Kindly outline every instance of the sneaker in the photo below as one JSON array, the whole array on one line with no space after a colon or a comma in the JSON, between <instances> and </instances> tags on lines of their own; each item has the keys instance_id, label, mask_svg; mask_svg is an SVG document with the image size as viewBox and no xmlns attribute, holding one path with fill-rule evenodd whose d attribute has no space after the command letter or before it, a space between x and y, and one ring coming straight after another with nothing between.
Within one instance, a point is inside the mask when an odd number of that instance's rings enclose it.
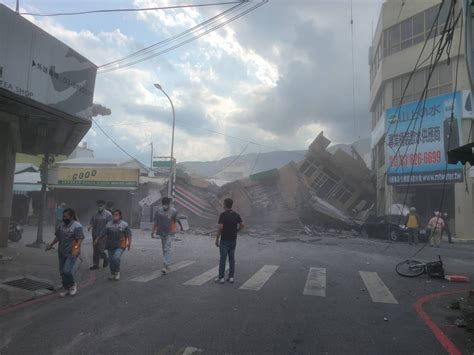
<instances>
[{"instance_id":1,"label":"sneaker","mask_svg":"<svg viewBox=\"0 0 474 355\"><path fill-rule=\"evenodd\" d=\"M115 274L111 274L108 278L110 280L115 280Z\"/></svg>"},{"instance_id":2,"label":"sneaker","mask_svg":"<svg viewBox=\"0 0 474 355\"><path fill-rule=\"evenodd\" d=\"M91 270L95 270L99 269L98 265L94 265L89 268Z\"/></svg>"},{"instance_id":3,"label":"sneaker","mask_svg":"<svg viewBox=\"0 0 474 355\"><path fill-rule=\"evenodd\" d=\"M231 283L232 285L234 282L234 278L233 277L229 277L227 280L227 282Z\"/></svg>"},{"instance_id":4,"label":"sneaker","mask_svg":"<svg viewBox=\"0 0 474 355\"><path fill-rule=\"evenodd\" d=\"M69 295L70 291L69 290L65 290L61 292L60 291L59 295L62 299L63 298Z\"/></svg>"},{"instance_id":5,"label":"sneaker","mask_svg":"<svg viewBox=\"0 0 474 355\"><path fill-rule=\"evenodd\" d=\"M106 257L103 261L103 268L107 268L109 264L108 260Z\"/></svg>"},{"instance_id":6,"label":"sneaker","mask_svg":"<svg viewBox=\"0 0 474 355\"><path fill-rule=\"evenodd\" d=\"M119 272L114 275L114 279L115 281L119 281L120 279L120 272Z\"/></svg>"},{"instance_id":7,"label":"sneaker","mask_svg":"<svg viewBox=\"0 0 474 355\"><path fill-rule=\"evenodd\" d=\"M165 275L169 272L169 268L168 267L164 267L161 271L163 275Z\"/></svg>"},{"instance_id":8,"label":"sneaker","mask_svg":"<svg viewBox=\"0 0 474 355\"><path fill-rule=\"evenodd\" d=\"M71 296L75 296L77 293L77 286L78 285L74 284L69 291L69 293Z\"/></svg>"},{"instance_id":9,"label":"sneaker","mask_svg":"<svg viewBox=\"0 0 474 355\"><path fill-rule=\"evenodd\" d=\"M217 283L223 284L225 283L225 279L223 278L216 278L215 281Z\"/></svg>"}]
</instances>

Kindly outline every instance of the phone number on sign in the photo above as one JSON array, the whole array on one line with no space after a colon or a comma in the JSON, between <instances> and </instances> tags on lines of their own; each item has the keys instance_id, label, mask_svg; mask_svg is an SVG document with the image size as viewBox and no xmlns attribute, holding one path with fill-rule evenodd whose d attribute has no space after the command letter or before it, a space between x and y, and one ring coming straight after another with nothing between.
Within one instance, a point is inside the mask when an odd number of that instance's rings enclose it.
<instances>
[{"instance_id":1,"label":"phone number on sign","mask_svg":"<svg viewBox=\"0 0 474 355\"><path fill-rule=\"evenodd\" d=\"M432 151L428 152L412 154L409 154L393 156L389 156L389 162L391 167L407 166L427 164L436 164L442 162L441 153L440 151Z\"/></svg>"}]
</instances>

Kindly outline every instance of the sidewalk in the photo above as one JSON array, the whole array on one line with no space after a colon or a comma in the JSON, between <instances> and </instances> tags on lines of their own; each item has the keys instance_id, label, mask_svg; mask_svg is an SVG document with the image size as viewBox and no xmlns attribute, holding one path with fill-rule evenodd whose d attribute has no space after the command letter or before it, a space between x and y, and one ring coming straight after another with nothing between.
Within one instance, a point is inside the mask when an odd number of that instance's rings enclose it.
<instances>
[{"instance_id":1,"label":"sidewalk","mask_svg":"<svg viewBox=\"0 0 474 355\"><path fill-rule=\"evenodd\" d=\"M420 306L425 313L429 320L423 319L431 329L434 334L447 351L453 354L474 354L474 333L464 328L458 327L455 322L459 319L464 317L460 310L451 308L450 305L462 298L467 298L469 286L465 285L463 290L449 292L430 295L421 298L418 302L420 305L415 305L415 309Z\"/></svg>"},{"instance_id":2,"label":"sidewalk","mask_svg":"<svg viewBox=\"0 0 474 355\"><path fill-rule=\"evenodd\" d=\"M36 240L36 227L26 226L22 238L18 243L10 242L7 248L0 249L0 254L5 260L0 259L0 308L11 306L33 299L40 297L53 292L61 287L61 282L58 267L57 249L46 252L43 247L42 249L25 247ZM90 256L88 252L89 248L85 248L81 257L83 261L79 260L76 264L76 276L79 282L81 279L81 274L87 269ZM26 278L34 281L22 280L29 282L29 290L15 286L5 285L4 283L12 280ZM44 242L50 242L53 240L53 226L46 226L44 230ZM86 237L85 244L89 244L92 242ZM41 285L35 282L44 283L46 288L41 288Z\"/></svg>"}]
</instances>

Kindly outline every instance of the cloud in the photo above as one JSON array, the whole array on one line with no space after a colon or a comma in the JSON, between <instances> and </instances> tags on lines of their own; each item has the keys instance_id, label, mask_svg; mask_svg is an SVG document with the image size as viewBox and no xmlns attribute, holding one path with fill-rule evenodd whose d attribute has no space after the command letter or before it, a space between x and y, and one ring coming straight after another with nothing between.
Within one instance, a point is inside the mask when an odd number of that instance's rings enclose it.
<instances>
[{"instance_id":1,"label":"cloud","mask_svg":"<svg viewBox=\"0 0 474 355\"><path fill-rule=\"evenodd\" d=\"M262 145L250 144L247 151L283 149L305 149L321 129L335 142L351 142L358 136L368 136L368 96L369 90L367 56L371 35L371 23L377 21L378 2L354 2L354 45L356 96L355 111L352 107L352 83L350 13L349 0L316 2L306 1L292 2L275 0L223 28L162 56L119 71L98 75L94 100L112 109L112 116L99 118L98 122L128 151L145 162L149 161L149 143L154 142L158 154L168 154L170 142L171 114L169 103L165 96L153 87L153 83L159 82L171 97L176 109L176 155L179 160L210 160L241 152L249 140ZM177 34L222 11L225 7L142 12L123 18L99 16L91 26L86 22L72 26L63 18L28 18L99 65L125 56L138 49ZM98 157L124 155L99 132L93 128L84 139L94 148ZM170 1L135 0L132 5L139 7L176 4ZM353 116L355 112L358 130L354 132ZM106 25L99 22L111 18Z\"/></svg>"}]
</instances>

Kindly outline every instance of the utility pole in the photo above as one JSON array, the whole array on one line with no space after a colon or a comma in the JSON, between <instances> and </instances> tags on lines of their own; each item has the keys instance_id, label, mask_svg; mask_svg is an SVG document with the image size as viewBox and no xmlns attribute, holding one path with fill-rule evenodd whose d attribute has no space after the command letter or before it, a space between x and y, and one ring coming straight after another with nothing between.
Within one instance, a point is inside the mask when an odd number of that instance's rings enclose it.
<instances>
[{"instance_id":1,"label":"utility pole","mask_svg":"<svg viewBox=\"0 0 474 355\"><path fill-rule=\"evenodd\" d=\"M16 0L16 13L19 14L19 9L20 5L19 4L19 0Z\"/></svg>"},{"instance_id":2,"label":"utility pole","mask_svg":"<svg viewBox=\"0 0 474 355\"><path fill-rule=\"evenodd\" d=\"M43 157L43 161L40 167L41 181L42 185L41 190L41 199L38 216L37 237L35 242L26 246L30 247L40 248L44 245L43 236L44 219L47 201L47 190L48 176L49 164L52 163L50 156L47 152Z\"/></svg>"},{"instance_id":3,"label":"utility pole","mask_svg":"<svg viewBox=\"0 0 474 355\"><path fill-rule=\"evenodd\" d=\"M153 142L150 143L151 149L150 164L150 169L153 170L153 149L154 151L153 146Z\"/></svg>"}]
</instances>

